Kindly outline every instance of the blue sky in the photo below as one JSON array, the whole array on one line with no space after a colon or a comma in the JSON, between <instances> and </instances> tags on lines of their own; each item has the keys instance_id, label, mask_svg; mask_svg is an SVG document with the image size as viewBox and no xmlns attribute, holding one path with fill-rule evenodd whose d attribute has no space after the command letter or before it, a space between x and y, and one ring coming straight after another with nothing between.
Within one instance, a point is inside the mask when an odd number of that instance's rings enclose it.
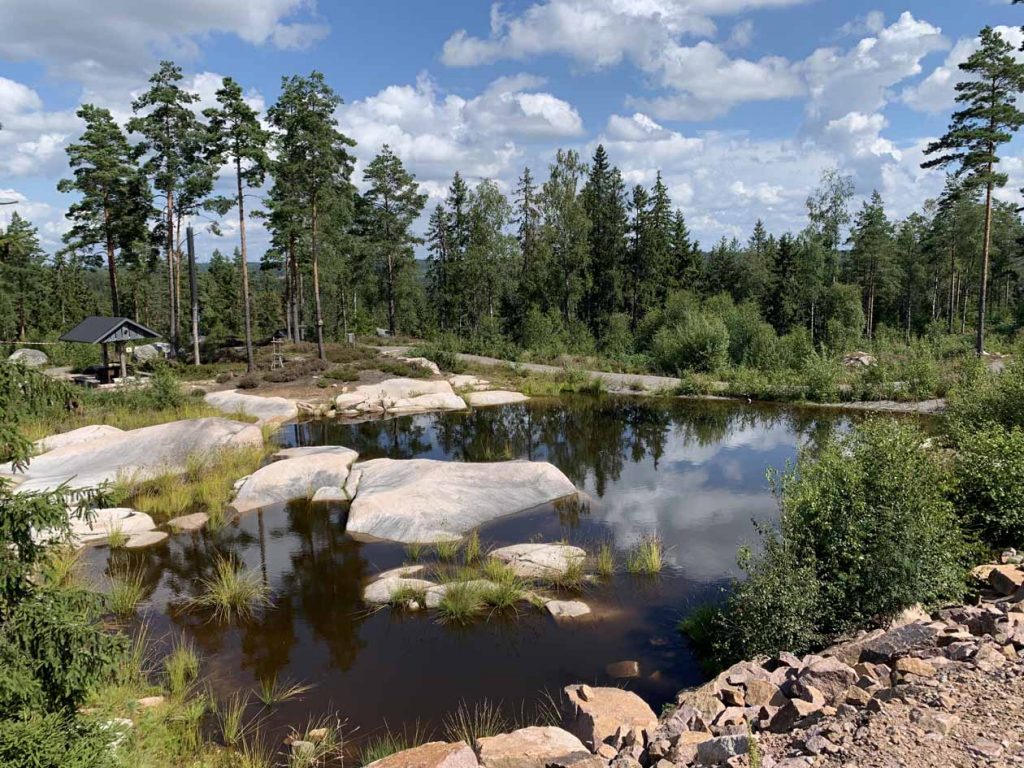
<instances>
[{"instance_id":1,"label":"blue sky","mask_svg":"<svg viewBox=\"0 0 1024 768\"><path fill-rule=\"evenodd\" d=\"M126 0L0 1L0 199L17 199L0 216L15 208L38 224L45 243L53 248L68 225L62 216L69 199L55 191L56 181L67 173L63 149L81 130L73 111L84 101L100 103L124 120L158 59L171 56L185 68L187 84L209 100L223 74L235 76L258 108L274 102L282 75L321 70L347 103L337 112L340 127L356 139L361 164L390 142L436 202L457 168L472 181L490 177L509 190L525 164L542 179L556 147L573 147L587 155L602 141L630 183L650 184L659 168L695 234L707 245L723 235L745 237L758 217L774 232L800 229L804 222L804 201L823 169L835 166L854 176L860 196L879 188L893 216L905 216L941 186L941 173L920 171L921 151L947 124L958 63L970 54L979 27L990 23L1019 45L1024 9L996 0L918 0L899 2L837 2L833 0L520 0L493 5L465 0L356 3L303 0L181 0L172 4ZM1015 199L1024 180L1024 144L1014 142L1004 162L1012 181L1003 196ZM219 244L232 247L234 226L229 215ZM204 235L200 248L207 252L219 239ZM254 247L266 243L256 224Z\"/></svg>"}]
</instances>

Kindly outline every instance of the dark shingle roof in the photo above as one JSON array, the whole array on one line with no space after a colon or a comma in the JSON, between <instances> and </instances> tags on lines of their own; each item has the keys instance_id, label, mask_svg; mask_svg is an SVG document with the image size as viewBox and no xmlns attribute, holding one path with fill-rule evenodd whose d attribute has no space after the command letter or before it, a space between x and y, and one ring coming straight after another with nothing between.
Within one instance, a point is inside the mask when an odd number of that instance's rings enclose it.
<instances>
[{"instance_id":1,"label":"dark shingle roof","mask_svg":"<svg viewBox=\"0 0 1024 768\"><path fill-rule=\"evenodd\" d=\"M89 316L75 327L60 337L62 341L86 343L106 343L118 341L130 341L151 338L158 338L159 334L144 326L128 318L118 317Z\"/></svg>"}]
</instances>

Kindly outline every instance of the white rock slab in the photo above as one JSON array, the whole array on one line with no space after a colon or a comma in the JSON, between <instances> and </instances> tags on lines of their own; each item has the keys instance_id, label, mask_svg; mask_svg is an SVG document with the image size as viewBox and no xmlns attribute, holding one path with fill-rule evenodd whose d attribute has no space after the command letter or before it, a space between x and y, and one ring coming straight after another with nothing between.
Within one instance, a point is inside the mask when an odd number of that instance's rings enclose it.
<instances>
[{"instance_id":1,"label":"white rock slab","mask_svg":"<svg viewBox=\"0 0 1024 768\"><path fill-rule=\"evenodd\" d=\"M38 453L74 445L78 445L102 438L123 434L124 430L108 425L90 425L81 428L43 438L33 443Z\"/></svg>"},{"instance_id":2,"label":"white rock slab","mask_svg":"<svg viewBox=\"0 0 1024 768\"><path fill-rule=\"evenodd\" d=\"M489 385L489 381L473 375L465 374L453 374L447 378L452 387L456 389L466 389Z\"/></svg>"},{"instance_id":3,"label":"white rock slab","mask_svg":"<svg viewBox=\"0 0 1024 768\"><path fill-rule=\"evenodd\" d=\"M126 549L139 549L148 547L163 542L168 538L168 533L161 531L148 531L131 535L125 545Z\"/></svg>"},{"instance_id":4,"label":"white rock slab","mask_svg":"<svg viewBox=\"0 0 1024 768\"><path fill-rule=\"evenodd\" d=\"M427 394L395 401L387 411L394 413L403 413L424 412L446 410L466 410L466 403L460 396L452 394Z\"/></svg>"},{"instance_id":5,"label":"white rock slab","mask_svg":"<svg viewBox=\"0 0 1024 768\"><path fill-rule=\"evenodd\" d=\"M263 445L263 436L258 426L217 417L172 422L119 433L51 450L35 457L24 472L14 473L11 464L0 465L0 472L21 481L15 492L51 491L63 484L74 490L92 488L123 478L143 480L167 473L183 473L189 455L212 453L220 449Z\"/></svg>"},{"instance_id":6,"label":"white rock slab","mask_svg":"<svg viewBox=\"0 0 1024 768\"><path fill-rule=\"evenodd\" d=\"M355 466L362 473L357 494L350 510L347 528L349 532L405 543L428 543L459 538L481 524L576 493L575 485L559 470L547 462L514 461L490 463L469 463L415 459L409 460L375 459Z\"/></svg>"},{"instance_id":7,"label":"white rock slab","mask_svg":"<svg viewBox=\"0 0 1024 768\"><path fill-rule=\"evenodd\" d=\"M155 530L155 523L148 514L138 512L133 509L121 507L122 508L106 508L93 510L85 517L71 517L70 522L71 543L76 547L106 540L112 532L117 531L127 535L133 535ZM44 539L53 537L49 531L40 536Z\"/></svg>"},{"instance_id":8,"label":"white rock slab","mask_svg":"<svg viewBox=\"0 0 1024 768\"><path fill-rule=\"evenodd\" d=\"M522 393L504 390L486 390L466 393L465 400L473 407L481 407L520 403L529 400L529 397Z\"/></svg>"},{"instance_id":9,"label":"white rock slab","mask_svg":"<svg viewBox=\"0 0 1024 768\"><path fill-rule=\"evenodd\" d=\"M428 370L435 375L441 375L441 371L435 362L423 357L399 357L396 359L410 364L419 366Z\"/></svg>"},{"instance_id":10,"label":"white rock slab","mask_svg":"<svg viewBox=\"0 0 1024 768\"><path fill-rule=\"evenodd\" d=\"M352 450L342 446L328 445L322 445L320 446L302 446L285 448L277 451L272 456L272 460L279 460L297 458L314 455L327 454L348 455Z\"/></svg>"},{"instance_id":11,"label":"white rock slab","mask_svg":"<svg viewBox=\"0 0 1024 768\"><path fill-rule=\"evenodd\" d=\"M336 487L325 486L317 489L310 500L315 503L336 503L350 501L343 488Z\"/></svg>"},{"instance_id":12,"label":"white rock slab","mask_svg":"<svg viewBox=\"0 0 1024 768\"><path fill-rule=\"evenodd\" d=\"M229 508L240 513L267 506L299 499L312 497L316 490L323 487L343 488L357 453L347 448L328 452L314 453L273 462L253 472L241 486Z\"/></svg>"},{"instance_id":13,"label":"white rock slab","mask_svg":"<svg viewBox=\"0 0 1024 768\"><path fill-rule=\"evenodd\" d=\"M204 400L210 405L228 414L241 413L256 417L259 423L280 423L296 419L298 415L298 407L294 401L281 397L268 397L246 394L236 390L227 390L205 394Z\"/></svg>"},{"instance_id":14,"label":"white rock slab","mask_svg":"<svg viewBox=\"0 0 1024 768\"><path fill-rule=\"evenodd\" d=\"M482 768L544 768L551 763L569 764L591 758L591 753L577 737L559 728L551 726L532 726L511 732L477 739L476 748Z\"/></svg>"},{"instance_id":15,"label":"white rock slab","mask_svg":"<svg viewBox=\"0 0 1024 768\"><path fill-rule=\"evenodd\" d=\"M425 565L408 565L394 568L380 573L374 576L372 580L375 581L383 579L399 577L402 578L416 575L425 571Z\"/></svg>"},{"instance_id":16,"label":"white rock slab","mask_svg":"<svg viewBox=\"0 0 1024 768\"><path fill-rule=\"evenodd\" d=\"M460 398L458 406L452 398L457 398L449 382L442 380L427 380L404 378L393 378L374 384L359 385L354 391L340 394L335 399L335 406L340 410L355 409L364 412L376 412L397 410L407 412L414 410L439 410L449 408L465 408L465 404ZM433 402L424 396L443 396Z\"/></svg>"},{"instance_id":17,"label":"white rock slab","mask_svg":"<svg viewBox=\"0 0 1024 768\"><path fill-rule=\"evenodd\" d=\"M574 600L566 601L554 600L546 602L545 607L551 615L557 620L569 620L581 617L592 613L590 608L585 602Z\"/></svg>"},{"instance_id":18,"label":"white rock slab","mask_svg":"<svg viewBox=\"0 0 1024 768\"><path fill-rule=\"evenodd\" d=\"M430 588L435 586L432 582L421 579L396 577L389 577L371 582L364 590L363 598L366 603L381 605L390 602L392 596L401 590L409 589L419 592L425 592Z\"/></svg>"},{"instance_id":19,"label":"white rock slab","mask_svg":"<svg viewBox=\"0 0 1024 768\"><path fill-rule=\"evenodd\" d=\"M490 552L489 556L507 564L516 575L522 578L542 578L548 576L565 574L573 564L585 562L586 552L581 548L569 545L544 543L525 543L498 548Z\"/></svg>"},{"instance_id":20,"label":"white rock slab","mask_svg":"<svg viewBox=\"0 0 1024 768\"><path fill-rule=\"evenodd\" d=\"M179 532L189 532L201 529L209 522L209 515L206 513L199 512L174 518L167 522L167 526L173 530Z\"/></svg>"}]
</instances>

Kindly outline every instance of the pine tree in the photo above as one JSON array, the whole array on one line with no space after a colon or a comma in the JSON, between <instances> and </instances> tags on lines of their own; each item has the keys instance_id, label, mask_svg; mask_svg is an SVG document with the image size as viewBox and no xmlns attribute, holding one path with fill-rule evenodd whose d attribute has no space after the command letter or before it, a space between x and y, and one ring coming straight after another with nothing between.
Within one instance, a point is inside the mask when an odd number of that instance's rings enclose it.
<instances>
[{"instance_id":1,"label":"pine tree","mask_svg":"<svg viewBox=\"0 0 1024 768\"><path fill-rule=\"evenodd\" d=\"M682 211L677 209L673 216L670 241L671 283L672 290L695 290L701 274L701 261L699 245L690 239L690 235Z\"/></svg>"},{"instance_id":2,"label":"pine tree","mask_svg":"<svg viewBox=\"0 0 1024 768\"><path fill-rule=\"evenodd\" d=\"M26 340L29 328L39 328L45 318L47 300L43 290L45 255L39 243L37 228L14 211L6 230L0 229L0 285L11 302L13 328L2 329L5 336L15 335L20 342Z\"/></svg>"},{"instance_id":3,"label":"pine tree","mask_svg":"<svg viewBox=\"0 0 1024 768\"><path fill-rule=\"evenodd\" d=\"M213 207L223 216L232 207L238 207L240 245L239 270L240 270L244 329L248 371L253 371L255 366L254 356L245 209L245 189L262 186L270 163L267 151L271 134L261 126L256 111L245 102L240 86L230 77L224 79L216 94L219 107L207 109L204 113L209 121L211 140L210 151L216 162L228 161L235 169L236 195L232 198L219 198L211 202Z\"/></svg>"},{"instance_id":4,"label":"pine tree","mask_svg":"<svg viewBox=\"0 0 1024 768\"><path fill-rule=\"evenodd\" d=\"M164 197L164 219L161 227L166 249L169 315L168 319L172 356L177 354L179 343L180 302L178 298L180 282L177 254L180 235L178 205L186 209L197 204L197 198L206 184L197 178L197 166L205 165L204 173L209 173L212 181L212 169L204 162L200 126L191 105L198 100L198 96L181 88L182 69L171 61L162 61L157 71L149 80L150 88L133 102L134 117L128 122L129 133L141 133L143 140L138 147L148 156L142 168L153 179L153 185Z\"/></svg>"},{"instance_id":5,"label":"pine tree","mask_svg":"<svg viewBox=\"0 0 1024 768\"><path fill-rule=\"evenodd\" d=\"M367 166L363 175L369 186L362 198L364 205L361 212L363 218L361 228L377 259L386 297L389 332L393 335L398 331L398 295L400 284L412 267L412 247L421 240L411 232L411 226L418 217L426 203L427 195L421 193L413 175L406 171L401 161L388 145L384 145L380 153Z\"/></svg>"},{"instance_id":6,"label":"pine tree","mask_svg":"<svg viewBox=\"0 0 1024 768\"><path fill-rule=\"evenodd\" d=\"M321 303L319 257L320 217L328 206L342 206L338 210L344 210L350 197L351 177L353 159L347 148L354 146L354 141L339 131L334 113L343 101L326 82L321 72L314 71L307 77L294 76L283 79L281 92L277 103L267 111L270 122L277 132L278 162L274 172L287 182L283 186L301 199L308 221L309 252L311 265L319 358L325 360L323 308Z\"/></svg>"},{"instance_id":7,"label":"pine tree","mask_svg":"<svg viewBox=\"0 0 1024 768\"><path fill-rule=\"evenodd\" d=\"M660 171L658 171L651 192L651 202L650 213L648 217L649 249L652 271L651 278L652 282L651 291L655 301L659 305L665 301L672 280L671 259L671 243L673 227L673 213L670 196Z\"/></svg>"},{"instance_id":8,"label":"pine tree","mask_svg":"<svg viewBox=\"0 0 1024 768\"><path fill-rule=\"evenodd\" d=\"M564 322L578 318L579 303L587 288L586 283L590 224L579 195L581 184L587 170L575 150L558 150L555 161L551 166L549 180L543 185L542 198L544 242L551 255L552 271L549 277L549 291L558 298L557 303Z\"/></svg>"},{"instance_id":9,"label":"pine tree","mask_svg":"<svg viewBox=\"0 0 1024 768\"><path fill-rule=\"evenodd\" d=\"M427 240L429 255L427 259L427 280L428 296L434 308L439 328L444 331L454 327L450 293L451 251L451 227L450 218L444 206L439 204L434 209L429 219L427 231Z\"/></svg>"},{"instance_id":10,"label":"pine tree","mask_svg":"<svg viewBox=\"0 0 1024 768\"><path fill-rule=\"evenodd\" d=\"M849 240L852 247L850 254L850 266L851 276L862 288L866 326L865 333L869 339L873 339L877 298L888 290L892 279L892 226L886 216L881 196L876 190L858 213L853 226Z\"/></svg>"},{"instance_id":11,"label":"pine tree","mask_svg":"<svg viewBox=\"0 0 1024 768\"><path fill-rule=\"evenodd\" d=\"M123 262L136 262L134 249L147 238L146 224L150 213L151 195L145 175L138 170L139 150L129 144L127 138L108 110L85 104L75 114L85 122L85 129L78 142L67 146L68 163L73 172L73 178L60 181L57 188L62 192L77 192L81 197L70 206L67 216L74 224L63 239L75 251L88 253L98 246L105 255L113 316L121 316L117 274L117 252Z\"/></svg>"},{"instance_id":12,"label":"pine tree","mask_svg":"<svg viewBox=\"0 0 1024 768\"><path fill-rule=\"evenodd\" d=\"M592 332L602 338L609 316L620 310L622 303L623 268L625 259L627 219L624 184L619 170L611 165L603 145L598 145L593 157L587 182L582 193L583 206L591 225L589 244L590 289L585 300L586 312Z\"/></svg>"},{"instance_id":13,"label":"pine tree","mask_svg":"<svg viewBox=\"0 0 1024 768\"><path fill-rule=\"evenodd\" d=\"M653 269L649 243L649 227L650 197L644 187L638 184L634 186L628 205L629 216L628 229L629 240L626 257L626 276L627 309L630 316L631 327L634 331L648 303L648 290L650 286Z\"/></svg>"},{"instance_id":14,"label":"pine tree","mask_svg":"<svg viewBox=\"0 0 1024 768\"><path fill-rule=\"evenodd\" d=\"M925 168L955 166L957 177L963 179L968 186L985 189L985 209L976 337L976 354L983 355L991 239L993 189L1005 186L1007 175L996 171L999 147L1012 139L1014 132L1024 125L1024 113L1016 107L1017 98L1024 89L1024 64L1017 60L1012 46L990 27L985 27L980 34L980 48L959 66L968 77L956 85L956 101L962 108L954 112L947 134L927 147L926 154L936 156L921 165Z\"/></svg>"}]
</instances>

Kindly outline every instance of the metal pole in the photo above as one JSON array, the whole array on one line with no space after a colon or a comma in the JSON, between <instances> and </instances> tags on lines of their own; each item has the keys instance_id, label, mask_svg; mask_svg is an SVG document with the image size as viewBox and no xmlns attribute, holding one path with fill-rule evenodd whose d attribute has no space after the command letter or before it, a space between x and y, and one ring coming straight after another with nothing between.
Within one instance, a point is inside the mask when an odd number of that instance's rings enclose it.
<instances>
[{"instance_id":1,"label":"metal pole","mask_svg":"<svg viewBox=\"0 0 1024 768\"><path fill-rule=\"evenodd\" d=\"M199 332L199 310L197 277L193 229L190 224L186 229L187 247L189 266L189 274L191 305L192 338L193 344L193 361L196 366L200 365Z\"/></svg>"}]
</instances>

